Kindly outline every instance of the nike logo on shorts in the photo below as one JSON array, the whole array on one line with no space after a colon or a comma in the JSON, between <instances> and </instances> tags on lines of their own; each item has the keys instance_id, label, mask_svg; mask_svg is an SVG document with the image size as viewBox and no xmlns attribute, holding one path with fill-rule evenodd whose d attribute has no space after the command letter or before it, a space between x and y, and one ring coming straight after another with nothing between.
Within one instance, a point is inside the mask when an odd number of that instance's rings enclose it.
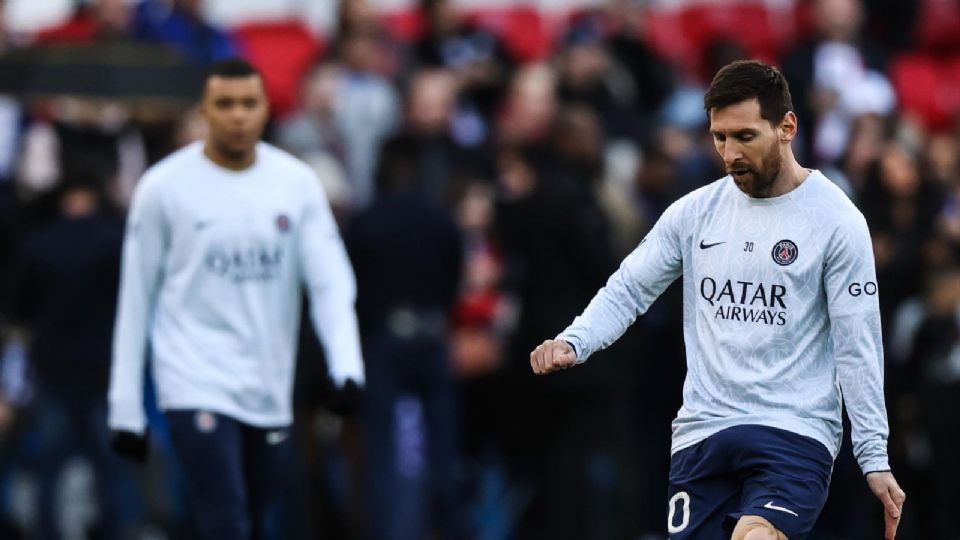
<instances>
[{"instance_id":1,"label":"nike logo on shorts","mask_svg":"<svg viewBox=\"0 0 960 540\"><path fill-rule=\"evenodd\" d=\"M764 505L763 508L774 510L790 514L796 517L800 517L797 513L793 511L783 507L774 505L772 500Z\"/></svg>"},{"instance_id":2,"label":"nike logo on shorts","mask_svg":"<svg viewBox=\"0 0 960 540\"><path fill-rule=\"evenodd\" d=\"M278 430L274 431L270 431L266 433L266 442L270 445L277 445L283 442L287 438L288 434L287 430Z\"/></svg>"}]
</instances>

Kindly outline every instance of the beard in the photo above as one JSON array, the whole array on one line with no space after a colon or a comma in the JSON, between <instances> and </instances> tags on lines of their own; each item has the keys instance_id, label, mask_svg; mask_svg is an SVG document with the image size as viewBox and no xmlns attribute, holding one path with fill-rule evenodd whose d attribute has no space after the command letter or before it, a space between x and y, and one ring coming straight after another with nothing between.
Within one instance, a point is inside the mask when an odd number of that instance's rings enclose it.
<instances>
[{"instance_id":1,"label":"beard","mask_svg":"<svg viewBox=\"0 0 960 540\"><path fill-rule=\"evenodd\" d=\"M764 198L769 197L775 183L780 174L782 162L778 144L774 143L766 153L762 156L760 166L756 167L742 162L736 162L727 168L727 172L732 175L735 182L739 189L748 195L755 198ZM743 174L734 174L734 171L747 171Z\"/></svg>"},{"instance_id":2,"label":"beard","mask_svg":"<svg viewBox=\"0 0 960 540\"><path fill-rule=\"evenodd\" d=\"M219 154L228 161L233 162L240 162L245 160L254 150L255 143L253 144L244 143L238 144L232 141L217 140L213 140L213 145Z\"/></svg>"}]
</instances>

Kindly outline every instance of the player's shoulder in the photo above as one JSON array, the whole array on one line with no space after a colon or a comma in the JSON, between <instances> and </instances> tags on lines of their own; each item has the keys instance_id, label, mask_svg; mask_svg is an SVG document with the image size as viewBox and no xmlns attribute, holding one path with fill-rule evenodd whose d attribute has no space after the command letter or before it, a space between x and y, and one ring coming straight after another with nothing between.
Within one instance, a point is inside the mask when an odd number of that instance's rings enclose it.
<instances>
[{"instance_id":1,"label":"player's shoulder","mask_svg":"<svg viewBox=\"0 0 960 540\"><path fill-rule=\"evenodd\" d=\"M167 190L190 178L201 164L203 157L203 143L198 141L189 144L173 152L160 160L146 170L138 182L134 192L143 197L145 193L155 193Z\"/></svg>"},{"instance_id":2,"label":"player's shoulder","mask_svg":"<svg viewBox=\"0 0 960 540\"><path fill-rule=\"evenodd\" d=\"M173 182L184 177L184 172L195 171L204 158L203 153L203 142L195 141L169 154L147 169L143 175L140 184L157 184Z\"/></svg>"},{"instance_id":3,"label":"player's shoulder","mask_svg":"<svg viewBox=\"0 0 960 540\"><path fill-rule=\"evenodd\" d=\"M258 142L257 147L258 159L264 159L264 165L272 169L283 178L290 178L299 181L311 181L315 175L312 169L306 164L298 158L278 147L266 142Z\"/></svg>"},{"instance_id":4,"label":"player's shoulder","mask_svg":"<svg viewBox=\"0 0 960 540\"><path fill-rule=\"evenodd\" d=\"M808 200L813 201L824 211L817 213L826 223L838 227L856 227L865 226L866 221L861 211L845 192L835 183L819 170L812 170L806 181L811 183Z\"/></svg>"},{"instance_id":5,"label":"player's shoulder","mask_svg":"<svg viewBox=\"0 0 960 540\"><path fill-rule=\"evenodd\" d=\"M730 176L726 176L691 191L672 204L672 211L685 218L698 217L723 207L723 199L727 196L732 182L728 181Z\"/></svg>"}]
</instances>

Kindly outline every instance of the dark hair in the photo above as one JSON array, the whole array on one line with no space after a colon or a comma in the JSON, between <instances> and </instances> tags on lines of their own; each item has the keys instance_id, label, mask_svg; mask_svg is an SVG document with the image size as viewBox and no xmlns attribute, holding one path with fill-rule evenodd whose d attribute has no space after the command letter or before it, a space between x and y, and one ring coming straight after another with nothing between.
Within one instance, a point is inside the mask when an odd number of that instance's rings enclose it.
<instances>
[{"instance_id":1,"label":"dark hair","mask_svg":"<svg viewBox=\"0 0 960 540\"><path fill-rule=\"evenodd\" d=\"M779 124L787 112L793 111L793 104L787 81L777 68L755 60L739 60L726 65L717 72L704 96L704 110L709 114L712 109L725 107L755 98L759 101L761 117L775 126Z\"/></svg>"},{"instance_id":2,"label":"dark hair","mask_svg":"<svg viewBox=\"0 0 960 540\"><path fill-rule=\"evenodd\" d=\"M256 67L244 59L237 57L231 57L216 62L209 67L206 74L205 82L213 77L234 78L244 78L255 75L262 79L262 75Z\"/></svg>"}]
</instances>

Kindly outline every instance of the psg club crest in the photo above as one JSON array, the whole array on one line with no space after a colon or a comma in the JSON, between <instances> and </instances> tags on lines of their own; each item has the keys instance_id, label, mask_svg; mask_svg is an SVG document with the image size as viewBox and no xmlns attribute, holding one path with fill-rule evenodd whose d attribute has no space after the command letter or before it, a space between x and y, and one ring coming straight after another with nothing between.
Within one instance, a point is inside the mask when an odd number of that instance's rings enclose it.
<instances>
[{"instance_id":1,"label":"psg club crest","mask_svg":"<svg viewBox=\"0 0 960 540\"><path fill-rule=\"evenodd\" d=\"M290 221L288 217L284 214L280 214L276 219L276 224L280 232L284 233L288 231L290 227Z\"/></svg>"},{"instance_id":2,"label":"psg club crest","mask_svg":"<svg viewBox=\"0 0 960 540\"><path fill-rule=\"evenodd\" d=\"M195 415L194 420L196 429L202 433L211 433L217 429L217 419L215 415L207 411L198 411Z\"/></svg>"},{"instance_id":3,"label":"psg club crest","mask_svg":"<svg viewBox=\"0 0 960 540\"><path fill-rule=\"evenodd\" d=\"M772 252L772 258L778 265L785 266L792 264L797 259L798 253L798 247L793 241L784 239L778 242L774 246Z\"/></svg>"}]
</instances>

